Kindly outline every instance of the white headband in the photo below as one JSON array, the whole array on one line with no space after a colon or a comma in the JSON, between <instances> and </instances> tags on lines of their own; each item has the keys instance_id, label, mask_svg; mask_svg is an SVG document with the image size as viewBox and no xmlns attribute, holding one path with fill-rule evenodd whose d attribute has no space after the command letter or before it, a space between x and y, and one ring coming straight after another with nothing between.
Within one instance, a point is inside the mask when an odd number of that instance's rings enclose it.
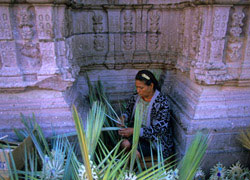
<instances>
[{"instance_id":1,"label":"white headband","mask_svg":"<svg viewBox=\"0 0 250 180\"><path fill-rule=\"evenodd\" d=\"M142 74L142 78L143 77L148 80L150 80L150 77L145 74Z\"/></svg>"}]
</instances>

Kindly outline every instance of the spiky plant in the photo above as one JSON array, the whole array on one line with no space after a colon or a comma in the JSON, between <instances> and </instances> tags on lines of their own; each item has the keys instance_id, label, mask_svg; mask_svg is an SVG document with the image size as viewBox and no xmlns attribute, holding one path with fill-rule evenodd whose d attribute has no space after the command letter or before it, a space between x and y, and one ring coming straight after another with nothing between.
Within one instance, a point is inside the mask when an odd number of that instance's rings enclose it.
<instances>
[{"instance_id":1,"label":"spiky plant","mask_svg":"<svg viewBox=\"0 0 250 180\"><path fill-rule=\"evenodd\" d=\"M179 179L182 180L189 180L193 179L197 170L201 163L203 157L206 151L208 143L208 135L201 132L197 132L194 138L194 139L186 152L178 167L180 174Z\"/></svg>"},{"instance_id":2,"label":"spiky plant","mask_svg":"<svg viewBox=\"0 0 250 180\"><path fill-rule=\"evenodd\" d=\"M239 161L237 163L232 165L227 171L227 175L229 179L234 180L240 180L241 177L243 173L243 168Z\"/></svg>"},{"instance_id":3,"label":"spiky plant","mask_svg":"<svg viewBox=\"0 0 250 180\"><path fill-rule=\"evenodd\" d=\"M74 105L73 108L73 119L74 119L77 132L77 134L80 146L81 152L84 162L84 163L86 170L87 179L89 180L93 180L92 174L91 171L91 167L89 157L89 151L87 145L87 141L85 136L85 132L83 126L82 120L80 119L76 109Z\"/></svg>"},{"instance_id":4,"label":"spiky plant","mask_svg":"<svg viewBox=\"0 0 250 180\"><path fill-rule=\"evenodd\" d=\"M134 171L133 170L134 164L135 163L137 147L138 147L139 137L142 121L141 116L142 118L142 106L138 105L136 108L135 112L135 116L133 132L133 139L132 143L133 145L133 149L131 150L130 167L130 172Z\"/></svg>"},{"instance_id":5,"label":"spiky plant","mask_svg":"<svg viewBox=\"0 0 250 180\"><path fill-rule=\"evenodd\" d=\"M86 139L90 157L93 158L100 134L105 120L105 108L102 104L98 102L94 102L87 117L86 135Z\"/></svg>"},{"instance_id":6,"label":"spiky plant","mask_svg":"<svg viewBox=\"0 0 250 180\"><path fill-rule=\"evenodd\" d=\"M112 106L106 93L103 86L103 85L99 78L98 81L93 85L90 80L88 76L89 75L86 75L88 87L89 89L88 97L90 105L92 106L94 102L98 101L102 103L106 110L106 112L105 114L107 117L104 122L104 127L109 127L106 129L107 133L103 135L101 135L104 142L106 139L110 139L112 140L108 143L114 146L119 141L119 137L117 133L114 131L112 130L118 130L116 129L110 129L110 127L112 127L116 126L116 123L121 123L117 120L119 120L119 116L118 115ZM123 112L123 110L120 111Z\"/></svg>"},{"instance_id":7,"label":"spiky plant","mask_svg":"<svg viewBox=\"0 0 250 180\"><path fill-rule=\"evenodd\" d=\"M125 176L130 177L131 176L126 176L127 166L129 156L131 156L130 160L130 164L134 163L135 161L136 144L138 143L139 132L134 132L134 145L132 146L132 150L128 153L124 153L124 151L119 152L120 142L111 150L108 149L102 141L101 138L98 143L100 147L101 153L96 153L96 161L98 162L95 166L95 168L98 178L104 180L113 180L111 179L119 180L124 179ZM94 179L93 175L91 168L91 163L89 157L86 158L85 156L88 156L89 152L87 146L87 141L85 136L85 132L81 125L81 121L75 107L73 116L76 124L76 127L79 139L80 146L82 150L82 153L84 161L84 171L87 179ZM161 167L159 169L157 164L150 168L145 171L143 171L136 175L138 180L147 179L159 179L164 176L163 172L168 169L169 164L164 165ZM135 117L136 117L135 124L136 127L140 127L140 123L139 116L140 111L138 109ZM131 165L129 172L134 174L135 172L132 165ZM89 173L87 168L89 165ZM96 123L95 126L99 126ZM78 168L79 170L79 165Z\"/></svg>"},{"instance_id":8,"label":"spiky plant","mask_svg":"<svg viewBox=\"0 0 250 180\"><path fill-rule=\"evenodd\" d=\"M205 180L205 174L203 170L199 167L195 175L194 180Z\"/></svg>"},{"instance_id":9,"label":"spiky plant","mask_svg":"<svg viewBox=\"0 0 250 180\"><path fill-rule=\"evenodd\" d=\"M63 153L64 152L56 151L52 150L52 156L50 157L46 155L45 156L43 164L43 170L41 174L41 178L45 180L59 180L63 178L64 172L64 165L65 157Z\"/></svg>"},{"instance_id":10,"label":"spiky plant","mask_svg":"<svg viewBox=\"0 0 250 180\"><path fill-rule=\"evenodd\" d=\"M242 131L241 131L238 138L244 147L248 149L249 151L250 149L250 128L246 129L248 130Z\"/></svg>"},{"instance_id":11,"label":"spiky plant","mask_svg":"<svg viewBox=\"0 0 250 180\"><path fill-rule=\"evenodd\" d=\"M210 176L209 180L223 180L227 178L227 172L226 167L219 162L219 163L216 164L210 171L211 176Z\"/></svg>"}]
</instances>

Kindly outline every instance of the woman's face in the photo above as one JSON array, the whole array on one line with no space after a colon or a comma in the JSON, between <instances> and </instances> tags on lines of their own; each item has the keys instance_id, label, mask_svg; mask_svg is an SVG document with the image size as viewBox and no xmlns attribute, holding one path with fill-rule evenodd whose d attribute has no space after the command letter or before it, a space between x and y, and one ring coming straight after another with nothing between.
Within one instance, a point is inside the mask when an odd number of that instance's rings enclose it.
<instances>
[{"instance_id":1,"label":"woman's face","mask_svg":"<svg viewBox=\"0 0 250 180\"><path fill-rule=\"evenodd\" d=\"M138 95L140 95L142 97L148 97L153 95L154 93L153 84L152 82L149 86L144 83L143 81L137 80L135 82L136 88Z\"/></svg>"}]
</instances>

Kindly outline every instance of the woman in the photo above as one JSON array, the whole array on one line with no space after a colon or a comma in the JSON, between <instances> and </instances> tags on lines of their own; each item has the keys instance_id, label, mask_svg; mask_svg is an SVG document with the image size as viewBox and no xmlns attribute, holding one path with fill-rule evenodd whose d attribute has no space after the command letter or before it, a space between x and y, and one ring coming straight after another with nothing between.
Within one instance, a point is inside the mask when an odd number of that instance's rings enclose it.
<instances>
[{"instance_id":1,"label":"woman","mask_svg":"<svg viewBox=\"0 0 250 180\"><path fill-rule=\"evenodd\" d=\"M135 79L135 84L137 93L131 97L129 101L125 112L122 116L122 120L124 120L128 128L123 128L118 131L119 135L125 138L120 146L123 148L130 149L132 144L133 127L134 119L135 109L138 104L141 104L143 109L142 126L140 130L140 137L139 142L144 157L150 155L150 145L149 141L153 141L153 145L157 145L157 138L161 142L163 157L166 158L173 154L173 147L172 130L170 126L170 120L169 107L167 97L160 93L160 88L158 82L154 76L150 71L146 70L142 70L137 73ZM140 159L141 155L137 150L137 155Z\"/></svg>"}]
</instances>

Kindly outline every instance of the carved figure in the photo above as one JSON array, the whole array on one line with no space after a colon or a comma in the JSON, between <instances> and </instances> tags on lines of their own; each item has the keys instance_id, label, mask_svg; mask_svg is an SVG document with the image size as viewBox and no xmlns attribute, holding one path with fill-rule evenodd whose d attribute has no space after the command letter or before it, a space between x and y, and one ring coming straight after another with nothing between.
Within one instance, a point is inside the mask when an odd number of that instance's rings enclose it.
<instances>
[{"instance_id":1,"label":"carved figure","mask_svg":"<svg viewBox=\"0 0 250 180\"><path fill-rule=\"evenodd\" d=\"M6 39L7 38L11 38L12 36L11 32L12 32L10 25L9 16L8 10L4 9L4 7L0 7L0 13L1 11L0 16L0 38Z\"/></svg>"},{"instance_id":2,"label":"carved figure","mask_svg":"<svg viewBox=\"0 0 250 180\"><path fill-rule=\"evenodd\" d=\"M157 11L152 11L150 14L149 19L150 17L150 31L155 32L159 31L159 27L160 13Z\"/></svg>"},{"instance_id":3,"label":"carved figure","mask_svg":"<svg viewBox=\"0 0 250 180\"><path fill-rule=\"evenodd\" d=\"M128 33L126 33L123 38L124 48L126 50L131 50L132 49L133 39L132 35Z\"/></svg>"},{"instance_id":4,"label":"carved figure","mask_svg":"<svg viewBox=\"0 0 250 180\"><path fill-rule=\"evenodd\" d=\"M26 42L22 47L20 51L23 57L20 64L21 64L21 69L22 69L24 74L36 73L40 68L42 63L41 62L40 50L39 45L38 43L35 44L30 41L28 42Z\"/></svg>"},{"instance_id":5,"label":"carved figure","mask_svg":"<svg viewBox=\"0 0 250 180\"><path fill-rule=\"evenodd\" d=\"M22 28L24 26L29 26L33 24L31 24L32 18L32 14L29 12L27 7L25 6L26 7L21 7L19 11L19 16L17 16L19 23L19 27Z\"/></svg>"},{"instance_id":6,"label":"carved figure","mask_svg":"<svg viewBox=\"0 0 250 180\"><path fill-rule=\"evenodd\" d=\"M229 56L232 61L236 61L240 56L240 51L239 51L242 45L242 43L240 42L233 42L235 43L230 43L228 47Z\"/></svg>"},{"instance_id":7,"label":"carved figure","mask_svg":"<svg viewBox=\"0 0 250 180\"><path fill-rule=\"evenodd\" d=\"M26 42L28 43L25 43L21 49L21 54L28 57L35 58L39 58L40 56L39 44L37 44L39 43L35 44L31 42Z\"/></svg>"},{"instance_id":8,"label":"carved figure","mask_svg":"<svg viewBox=\"0 0 250 180\"><path fill-rule=\"evenodd\" d=\"M150 51L152 50L156 50L159 46L159 38L157 34L150 34L149 37Z\"/></svg>"},{"instance_id":9,"label":"carved figure","mask_svg":"<svg viewBox=\"0 0 250 180\"><path fill-rule=\"evenodd\" d=\"M103 17L100 15L94 15L92 19L93 19L93 29L95 33L97 33L102 32L103 28L102 23L103 25L102 19L103 21Z\"/></svg>"},{"instance_id":10,"label":"carved figure","mask_svg":"<svg viewBox=\"0 0 250 180\"><path fill-rule=\"evenodd\" d=\"M230 36L228 42L228 56L229 60L233 62L238 61L241 56L241 54L240 50L243 44L242 40L240 39L240 35L242 32L242 28L240 27L244 25L243 24L242 21L245 16L241 9L237 8L235 13L233 13L232 18L232 22L231 26L230 31L229 30Z\"/></svg>"},{"instance_id":11,"label":"carved figure","mask_svg":"<svg viewBox=\"0 0 250 180\"><path fill-rule=\"evenodd\" d=\"M124 30L125 32L129 32L133 30L132 22L133 18L133 17L130 12L126 12L124 15Z\"/></svg>"},{"instance_id":12,"label":"carved figure","mask_svg":"<svg viewBox=\"0 0 250 180\"><path fill-rule=\"evenodd\" d=\"M20 28L22 39L27 40L31 40L34 34L32 28L32 26L28 25L24 25L26 26L22 26L21 30Z\"/></svg>"},{"instance_id":13,"label":"carved figure","mask_svg":"<svg viewBox=\"0 0 250 180\"><path fill-rule=\"evenodd\" d=\"M94 42L94 48L96 51L100 51L104 50L104 39L102 35L95 35Z\"/></svg>"}]
</instances>

